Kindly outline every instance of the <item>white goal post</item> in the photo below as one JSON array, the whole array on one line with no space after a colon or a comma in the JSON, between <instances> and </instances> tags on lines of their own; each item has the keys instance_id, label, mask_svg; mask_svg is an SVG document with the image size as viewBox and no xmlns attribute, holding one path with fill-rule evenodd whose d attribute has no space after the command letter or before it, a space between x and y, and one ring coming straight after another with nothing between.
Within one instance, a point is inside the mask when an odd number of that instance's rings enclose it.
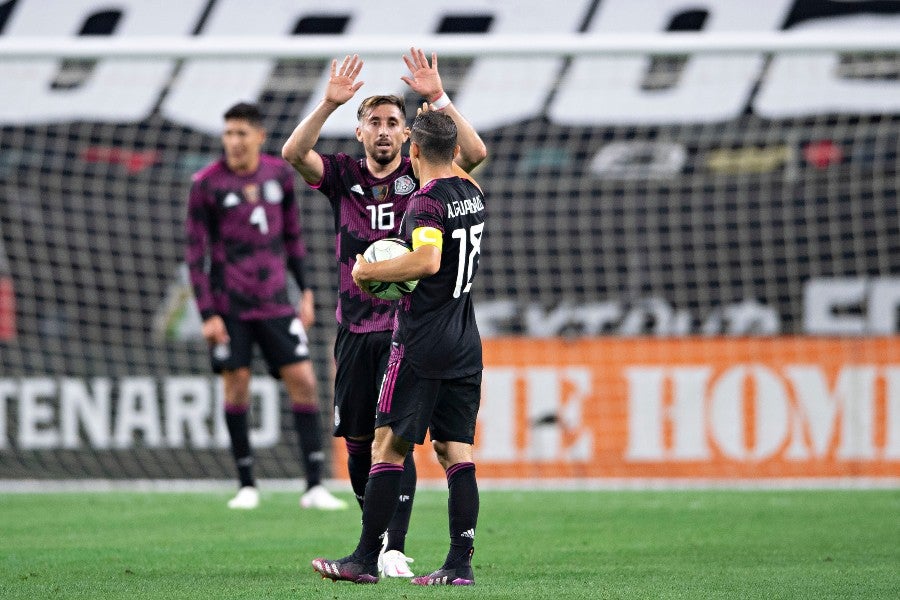
<instances>
[{"instance_id":1,"label":"white goal post","mask_svg":"<svg viewBox=\"0 0 900 600\"><path fill-rule=\"evenodd\" d=\"M755 52L900 52L900 38L895 31L848 31L814 30L793 32L689 32L648 34L644 33L592 35L586 34L552 34L479 36L475 42L471 35L446 35L414 36L408 40L398 36L357 35L350 38L344 35L330 35L279 37L274 36L116 37L85 36L64 38L22 37L0 36L0 59L39 58L187 58L191 59L258 58L304 59L343 56L349 49L366 56L395 56L406 52L410 45L448 56L525 56L566 55L570 56L658 54L663 55L744 53Z\"/></svg>"}]
</instances>

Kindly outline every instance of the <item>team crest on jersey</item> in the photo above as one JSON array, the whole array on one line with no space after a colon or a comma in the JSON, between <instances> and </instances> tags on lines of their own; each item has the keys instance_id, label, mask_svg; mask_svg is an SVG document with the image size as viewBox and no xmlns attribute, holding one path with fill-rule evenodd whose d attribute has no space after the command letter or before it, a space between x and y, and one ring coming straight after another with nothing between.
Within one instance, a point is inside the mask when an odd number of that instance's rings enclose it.
<instances>
[{"instance_id":1,"label":"team crest on jersey","mask_svg":"<svg viewBox=\"0 0 900 600\"><path fill-rule=\"evenodd\" d=\"M282 202L283 196L283 191L281 185L275 180L271 180L271 179L264 182L262 192L263 190L263 196L266 201L273 204Z\"/></svg>"},{"instance_id":2,"label":"team crest on jersey","mask_svg":"<svg viewBox=\"0 0 900 600\"><path fill-rule=\"evenodd\" d=\"M410 176L404 175L395 180L394 185L394 192L399 195L407 195L415 190L415 182Z\"/></svg>"},{"instance_id":3,"label":"team crest on jersey","mask_svg":"<svg viewBox=\"0 0 900 600\"><path fill-rule=\"evenodd\" d=\"M381 185L379 186L374 186L370 188L375 201L381 201L387 196L388 190L388 185Z\"/></svg>"},{"instance_id":4,"label":"team crest on jersey","mask_svg":"<svg viewBox=\"0 0 900 600\"><path fill-rule=\"evenodd\" d=\"M255 204L259 202L260 191L258 184L254 183L245 185L242 189L242 192L246 200L252 204Z\"/></svg>"}]
</instances>

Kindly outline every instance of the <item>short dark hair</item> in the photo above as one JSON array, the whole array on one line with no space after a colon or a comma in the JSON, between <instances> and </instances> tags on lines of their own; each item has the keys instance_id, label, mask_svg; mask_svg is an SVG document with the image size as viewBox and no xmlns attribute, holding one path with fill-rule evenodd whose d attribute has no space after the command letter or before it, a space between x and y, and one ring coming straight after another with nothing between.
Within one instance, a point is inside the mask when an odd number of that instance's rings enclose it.
<instances>
[{"instance_id":1,"label":"short dark hair","mask_svg":"<svg viewBox=\"0 0 900 600\"><path fill-rule=\"evenodd\" d=\"M359 106L357 113L357 119L361 121L367 113L378 106L388 104L396 106L405 120L405 103L402 97L394 95L375 95L364 99Z\"/></svg>"},{"instance_id":2,"label":"short dark hair","mask_svg":"<svg viewBox=\"0 0 900 600\"><path fill-rule=\"evenodd\" d=\"M457 141L457 126L451 117L441 112L431 110L418 114L411 128L410 140L419 146L424 159L430 162L448 162L453 160Z\"/></svg>"},{"instance_id":3,"label":"short dark hair","mask_svg":"<svg viewBox=\"0 0 900 600\"><path fill-rule=\"evenodd\" d=\"M245 102L239 102L231 107L224 113L223 118L226 120L236 119L245 120L255 127L262 127L262 115L257 105Z\"/></svg>"}]
</instances>

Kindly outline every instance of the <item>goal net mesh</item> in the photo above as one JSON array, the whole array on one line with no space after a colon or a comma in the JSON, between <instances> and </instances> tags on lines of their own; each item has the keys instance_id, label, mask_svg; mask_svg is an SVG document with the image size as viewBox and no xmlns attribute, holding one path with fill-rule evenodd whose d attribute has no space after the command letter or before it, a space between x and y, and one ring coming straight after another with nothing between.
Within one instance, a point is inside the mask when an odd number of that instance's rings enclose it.
<instances>
[{"instance_id":1,"label":"goal net mesh","mask_svg":"<svg viewBox=\"0 0 900 600\"><path fill-rule=\"evenodd\" d=\"M897 199L900 115L872 110L846 111L823 108L793 116L771 116L760 110L774 57L768 53L739 111L720 116L623 118L582 122L564 108L571 89L594 85L571 56L546 56L559 65L534 114L479 129L490 155L476 175L486 191L490 218L474 293L484 337L658 337L804 335L804 286L810 279L900 277L900 218ZM219 401L183 266L185 210L191 174L220 155L218 134L172 119L158 104L137 120L67 117L38 121L5 117L0 128L0 387L0 478L229 478L234 475L226 437L213 409L202 413L209 435L199 435L184 412ZM310 280L318 301L318 319L310 334L326 433L329 429L336 273L333 256L333 226L328 202L298 180L302 222L310 254ZM328 60L272 60L260 101L269 135L264 149L274 154L315 100ZM287 401L280 399L277 438L255 450L259 477L294 478L301 474ZM853 81L898 82L900 59L894 52L839 56L841 76ZM647 60L639 86L645 95L677 88L693 56L660 56ZM441 57L441 70L448 93L476 123L478 102L465 100L464 85L477 66L476 56ZM107 61L54 60L53 94L79 89ZM318 151L361 154L351 125L323 136ZM798 71L787 105L815 95ZM130 80L105 88L104 95L127 102ZM533 95L518 76L508 87L508 100ZM172 77L183 75L188 63L173 61ZM407 95L409 118L422 99ZM587 96L599 99L612 88L590 89ZM209 388L208 398L194 387L198 378ZM172 401L178 384L192 391ZM702 83L714 95L718 76ZM168 427L174 409L185 420ZM594 55L593 61L627 60ZM360 94L381 92L367 85ZM865 309L850 306L851 317Z\"/></svg>"}]
</instances>

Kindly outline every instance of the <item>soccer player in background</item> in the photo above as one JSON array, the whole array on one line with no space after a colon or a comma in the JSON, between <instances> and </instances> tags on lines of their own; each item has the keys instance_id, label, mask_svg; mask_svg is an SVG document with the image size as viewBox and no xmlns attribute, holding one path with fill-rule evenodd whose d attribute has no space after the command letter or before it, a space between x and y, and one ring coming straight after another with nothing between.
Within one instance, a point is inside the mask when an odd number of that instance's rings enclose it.
<instances>
[{"instance_id":1,"label":"soccer player in background","mask_svg":"<svg viewBox=\"0 0 900 600\"><path fill-rule=\"evenodd\" d=\"M231 509L252 509L258 506L259 496L253 473L253 458L249 438L248 413L250 398L251 361L254 345L258 345L273 376L283 380L290 400L308 487L299 502L302 508L334 510L348 507L320 484L324 458L316 381L309 355L306 330L314 321L314 298L304 279L304 258L307 253L301 235L298 206L295 197L293 172L283 160L260 152L266 136L258 106L240 102L224 113L223 157L194 175L188 204L186 258L197 305L203 322L202 333L209 344L213 372L221 374L224 390L225 417L240 484L238 494L227 503ZM287 281L288 269L302 292L297 308L289 299Z\"/></svg>"},{"instance_id":2,"label":"soccer player in background","mask_svg":"<svg viewBox=\"0 0 900 600\"><path fill-rule=\"evenodd\" d=\"M364 292L370 282L419 281L413 292L399 301L388 366L379 396L373 452L373 463L364 496L362 530L357 548L348 556L339 560L313 559L312 567L326 578L364 583L377 583L378 538L395 510L405 459L412 444L422 444L428 430L439 462L447 473L450 548L442 567L428 575L416 577L411 582L420 585L470 585L475 582L471 564L479 505L473 448L483 369L481 340L475 319L470 291L478 266L485 215L483 195L474 179L459 176L451 166L458 152L456 124L448 115L430 110L417 115L411 130L410 162L422 186L410 201L402 224L403 238L411 244L413 251L397 258L368 264L359 254L351 276Z\"/></svg>"},{"instance_id":3,"label":"soccer player in background","mask_svg":"<svg viewBox=\"0 0 900 600\"><path fill-rule=\"evenodd\" d=\"M339 267L338 326L334 351L336 365L334 437L345 437L351 485L361 506L372 462L375 408L389 353L395 303L363 295L350 277L356 256L376 240L397 235L401 218L413 192L419 187L408 158L400 154L408 137L404 101L401 97L380 95L365 98L358 107L356 137L362 144L365 156L359 159L343 154L319 154L314 149L325 121L340 106L351 100L364 83L356 80L364 63L355 55L346 57L340 66L332 60L330 79L324 97L314 110L300 122L282 148L282 156L291 163L309 185L323 193L331 203L336 229L336 255ZM454 168L463 174L478 165L487 156L483 141L445 95L434 53L430 63L422 50L414 48L403 59L411 74L400 78L413 90L431 102L432 107L447 114L458 124L461 149ZM404 550L416 485L415 466L411 450L405 461L404 475L398 494L400 501L395 517L388 525L378 563L382 577L413 577Z\"/></svg>"}]
</instances>

